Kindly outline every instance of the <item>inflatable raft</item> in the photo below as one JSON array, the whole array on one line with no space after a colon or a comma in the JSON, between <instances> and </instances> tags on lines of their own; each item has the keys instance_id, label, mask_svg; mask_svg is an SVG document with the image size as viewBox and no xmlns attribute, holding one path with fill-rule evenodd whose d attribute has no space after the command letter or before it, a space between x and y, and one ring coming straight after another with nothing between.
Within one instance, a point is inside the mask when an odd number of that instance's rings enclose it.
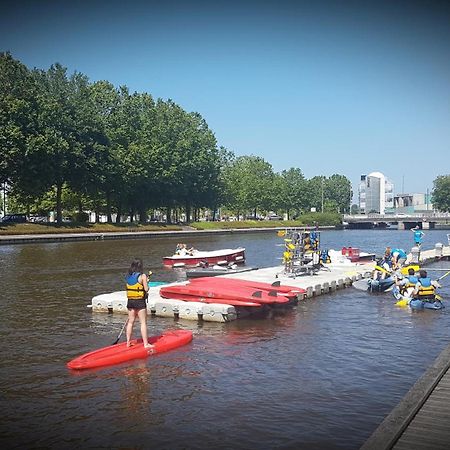
<instances>
[{"instance_id":1,"label":"inflatable raft","mask_svg":"<svg viewBox=\"0 0 450 450\"><path fill-rule=\"evenodd\" d=\"M431 300L424 300L412 298L404 295L400 293L398 287L394 287L393 292L394 297L397 301L396 306L409 306L413 309L428 309L439 310L444 308L443 302L439 299Z\"/></svg>"}]
</instances>

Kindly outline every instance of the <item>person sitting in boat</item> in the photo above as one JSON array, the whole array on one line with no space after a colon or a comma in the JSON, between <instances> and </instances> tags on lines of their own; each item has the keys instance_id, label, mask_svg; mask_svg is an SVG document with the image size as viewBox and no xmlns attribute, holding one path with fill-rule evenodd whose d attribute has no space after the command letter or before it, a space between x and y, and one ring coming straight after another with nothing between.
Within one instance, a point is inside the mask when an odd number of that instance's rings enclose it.
<instances>
[{"instance_id":1,"label":"person sitting in boat","mask_svg":"<svg viewBox=\"0 0 450 450\"><path fill-rule=\"evenodd\" d=\"M407 258L407 256L406 252L402 249L398 248L395 248L391 250L392 262L392 269L395 270L400 269L403 265Z\"/></svg>"},{"instance_id":2,"label":"person sitting in boat","mask_svg":"<svg viewBox=\"0 0 450 450\"><path fill-rule=\"evenodd\" d=\"M397 278L396 284L399 288L400 294L407 297L411 297L416 285L418 281L418 277L415 275L415 271L413 268L409 268L408 271L408 275L404 277L400 278Z\"/></svg>"},{"instance_id":3,"label":"person sitting in boat","mask_svg":"<svg viewBox=\"0 0 450 450\"><path fill-rule=\"evenodd\" d=\"M422 269L419 273L420 275L414 289L413 293L413 297L421 300L428 301L435 301L436 289L442 286L436 281L429 278L426 270Z\"/></svg>"},{"instance_id":4,"label":"person sitting in boat","mask_svg":"<svg viewBox=\"0 0 450 450\"><path fill-rule=\"evenodd\" d=\"M182 243L178 243L176 247L175 254L176 255L180 255L183 248L183 244Z\"/></svg>"},{"instance_id":5,"label":"person sitting in boat","mask_svg":"<svg viewBox=\"0 0 450 450\"><path fill-rule=\"evenodd\" d=\"M187 255L191 256L195 255L194 254L197 250L193 247L192 247L188 249L186 248L186 244L185 246Z\"/></svg>"},{"instance_id":6,"label":"person sitting in boat","mask_svg":"<svg viewBox=\"0 0 450 450\"><path fill-rule=\"evenodd\" d=\"M375 268L372 279L376 280L384 279L391 275L392 266L392 262L391 251L390 247L387 247L383 256L378 262Z\"/></svg>"}]
</instances>

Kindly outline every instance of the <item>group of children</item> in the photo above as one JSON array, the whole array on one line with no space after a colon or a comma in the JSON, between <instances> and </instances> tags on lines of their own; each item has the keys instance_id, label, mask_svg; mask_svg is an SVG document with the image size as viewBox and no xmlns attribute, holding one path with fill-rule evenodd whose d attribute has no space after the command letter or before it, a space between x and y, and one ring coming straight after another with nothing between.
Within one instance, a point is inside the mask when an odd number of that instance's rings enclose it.
<instances>
[{"instance_id":1,"label":"group of children","mask_svg":"<svg viewBox=\"0 0 450 450\"><path fill-rule=\"evenodd\" d=\"M393 248L387 247L383 256L376 267L373 276L374 280L386 279L388 277L392 277L395 284L399 289L400 293L404 296L410 298L416 298L427 301L434 301L436 293L436 289L442 286L436 280L432 280L428 275L426 270L421 269L417 275L414 267L408 268L408 275L402 275L401 270L407 259L407 255L404 249L398 248ZM410 230L414 232L414 242L416 246L420 248L424 234L419 227L415 227Z\"/></svg>"}]
</instances>

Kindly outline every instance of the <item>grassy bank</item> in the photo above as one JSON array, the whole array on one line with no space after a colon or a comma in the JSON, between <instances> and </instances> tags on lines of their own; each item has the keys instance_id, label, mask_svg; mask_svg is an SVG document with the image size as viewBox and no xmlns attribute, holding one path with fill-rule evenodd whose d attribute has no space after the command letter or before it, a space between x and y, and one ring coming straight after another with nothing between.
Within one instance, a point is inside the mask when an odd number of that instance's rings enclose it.
<instances>
[{"instance_id":1,"label":"grassy bank","mask_svg":"<svg viewBox=\"0 0 450 450\"><path fill-rule=\"evenodd\" d=\"M52 223L30 223L4 224L0 223L0 235L20 235L70 233L98 233L121 232L134 232L145 231L149 232L164 231L180 231L184 228L179 225L170 225L162 223L141 224L135 223L108 224L104 223L97 224L75 223L65 223L59 226ZM318 225L321 226L335 226L341 223L339 215L327 213L315 213L301 216L299 220L292 220L288 221L278 220L266 220L260 221L256 220L236 221L206 222L195 222L190 224L191 229L204 230L215 230L286 227L301 227Z\"/></svg>"},{"instance_id":2,"label":"grassy bank","mask_svg":"<svg viewBox=\"0 0 450 450\"><path fill-rule=\"evenodd\" d=\"M43 234L74 233L99 233L122 232L131 232L146 231L150 232L159 231L179 231L183 228L178 225L154 224L132 224L128 223L118 224L108 224L104 223L100 224L71 223L63 224L59 226L52 224L22 223L18 224L0 224L0 235Z\"/></svg>"}]
</instances>

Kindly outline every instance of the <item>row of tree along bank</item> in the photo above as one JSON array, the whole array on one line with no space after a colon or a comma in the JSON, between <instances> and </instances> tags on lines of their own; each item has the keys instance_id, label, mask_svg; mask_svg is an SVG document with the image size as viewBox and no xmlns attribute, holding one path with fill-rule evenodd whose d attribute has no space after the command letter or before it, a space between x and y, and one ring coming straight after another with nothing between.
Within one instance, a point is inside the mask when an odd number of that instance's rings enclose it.
<instances>
[{"instance_id":1,"label":"row of tree along bank","mask_svg":"<svg viewBox=\"0 0 450 450\"><path fill-rule=\"evenodd\" d=\"M154 99L149 93L130 93L126 85L117 88L107 81L90 82L86 76L78 72L71 75L58 63L46 70L30 69L7 53L0 53L0 147L2 155L0 163L0 181L3 187L3 211L12 212L43 215L55 210L57 223L62 224L64 216L69 215L79 222L88 220L85 211L95 211L97 220L104 213L110 223L114 212L118 221L124 217L144 223L155 210L163 210L168 222L179 219L183 212L188 221L199 219L207 208L211 216L214 220L220 207L222 214L264 216L271 211L292 218L314 208L318 211L348 212L352 195L350 182L345 176L336 174L330 177L318 176L306 180L300 168L290 168L278 173L262 158L255 156L236 157L231 151L219 146L214 135L200 114L187 112L171 100ZM278 154L283 149L274 149Z\"/></svg>"}]
</instances>

